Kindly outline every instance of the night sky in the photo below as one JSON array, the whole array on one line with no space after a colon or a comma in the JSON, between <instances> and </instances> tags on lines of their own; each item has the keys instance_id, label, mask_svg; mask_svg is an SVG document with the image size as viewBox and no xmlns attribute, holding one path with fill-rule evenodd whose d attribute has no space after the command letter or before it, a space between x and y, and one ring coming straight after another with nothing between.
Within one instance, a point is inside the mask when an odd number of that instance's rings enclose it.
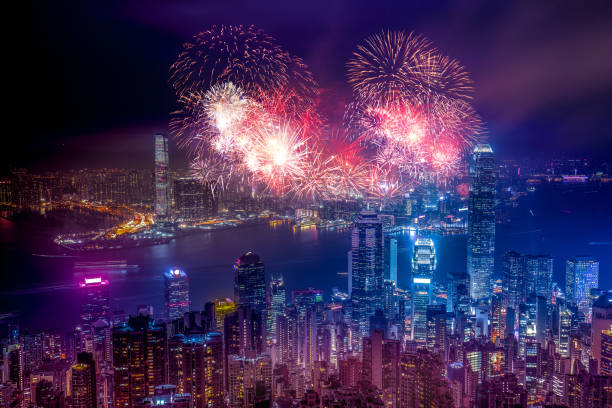
<instances>
[{"instance_id":1,"label":"night sky","mask_svg":"<svg viewBox=\"0 0 612 408\"><path fill-rule=\"evenodd\" d=\"M167 131L168 117L176 105L167 80L169 67L186 39L214 24L254 24L279 40L291 52L305 59L322 88L327 116L337 119L350 95L344 76L344 65L358 42L384 28L421 32L445 53L460 60L472 74L476 87L474 104L486 122L490 141L501 157L591 156L607 159L612 151L612 8L611 2L543 1L507 2L485 0L445 2L425 1L344 1L229 2L135 1L32 2L13 12L4 12L5 20L15 20L18 26L3 37L7 43L5 51L5 94L9 107L5 112L5 142L2 154L3 172L14 165L38 170L86 167L152 167L152 133ZM181 152L171 150L171 165L180 166L184 163Z\"/></svg>"}]
</instances>

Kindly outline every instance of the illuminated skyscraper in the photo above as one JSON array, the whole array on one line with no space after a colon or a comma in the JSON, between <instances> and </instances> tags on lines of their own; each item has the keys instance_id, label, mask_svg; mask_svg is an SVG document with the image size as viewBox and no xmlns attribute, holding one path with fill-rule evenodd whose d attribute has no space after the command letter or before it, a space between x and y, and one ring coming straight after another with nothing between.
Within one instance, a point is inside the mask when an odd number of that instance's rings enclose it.
<instances>
[{"instance_id":1,"label":"illuminated skyscraper","mask_svg":"<svg viewBox=\"0 0 612 408\"><path fill-rule=\"evenodd\" d=\"M612 326L610 329L602 331L601 344L601 358L599 366L601 375L612 376Z\"/></svg>"},{"instance_id":2,"label":"illuminated skyscraper","mask_svg":"<svg viewBox=\"0 0 612 408\"><path fill-rule=\"evenodd\" d=\"M263 326L262 313L248 306L240 306L236 311L224 317L224 335L226 360L229 355L238 355L243 356L255 354L256 355L261 353L263 349L263 337L264 331Z\"/></svg>"},{"instance_id":3,"label":"illuminated skyscraper","mask_svg":"<svg viewBox=\"0 0 612 408\"><path fill-rule=\"evenodd\" d=\"M398 242L396 238L389 238L385 240L385 266L387 279L393 281L397 285L398 281L397 270L397 258Z\"/></svg>"},{"instance_id":4,"label":"illuminated skyscraper","mask_svg":"<svg viewBox=\"0 0 612 408\"><path fill-rule=\"evenodd\" d=\"M168 340L169 384L176 384L179 393L187 393L191 395L194 408L215 407L223 407L223 346L221 334L212 332L207 334L187 335L178 334Z\"/></svg>"},{"instance_id":5,"label":"illuminated skyscraper","mask_svg":"<svg viewBox=\"0 0 612 408\"><path fill-rule=\"evenodd\" d=\"M431 304L432 294L432 280L428 277L413 277L412 282L412 314L411 321L412 323L411 338L418 343L425 345L427 340L427 306Z\"/></svg>"},{"instance_id":6,"label":"illuminated skyscraper","mask_svg":"<svg viewBox=\"0 0 612 408\"><path fill-rule=\"evenodd\" d=\"M286 291L282 275L280 278L272 279L268 288L267 299L266 322L266 334L268 343L276 339L276 322L277 316L283 313L286 306Z\"/></svg>"},{"instance_id":7,"label":"illuminated skyscraper","mask_svg":"<svg viewBox=\"0 0 612 408\"><path fill-rule=\"evenodd\" d=\"M149 316L140 315L136 317L131 317L126 325L114 328L112 333L113 351L114 385L114 404L115 408L133 407L137 399L153 396L155 386L167 384L167 366L166 362L167 356L167 338L165 325L156 325Z\"/></svg>"},{"instance_id":8,"label":"illuminated skyscraper","mask_svg":"<svg viewBox=\"0 0 612 408\"><path fill-rule=\"evenodd\" d=\"M265 267L263 262L260 257L253 252L249 251L241 256L236 262L234 266L234 295L236 300L240 305L249 306L259 311L263 311L266 306L266 294Z\"/></svg>"},{"instance_id":9,"label":"illuminated skyscraper","mask_svg":"<svg viewBox=\"0 0 612 408\"><path fill-rule=\"evenodd\" d=\"M269 406L269 399L271 398L272 378L272 362L270 356L266 355L257 356L256 358L247 358L235 355L228 356L227 368L228 372L228 379L227 383L229 408L242 408L260 406Z\"/></svg>"},{"instance_id":10,"label":"illuminated skyscraper","mask_svg":"<svg viewBox=\"0 0 612 408\"><path fill-rule=\"evenodd\" d=\"M514 251L509 251L504 255L503 262L502 280L503 282L503 302L505 307L517 310L518 306L525 301L526 296L525 291L526 287L524 277L524 265L522 255Z\"/></svg>"},{"instance_id":11,"label":"illuminated skyscraper","mask_svg":"<svg viewBox=\"0 0 612 408\"><path fill-rule=\"evenodd\" d=\"M165 293L166 316L170 320L178 319L183 317L185 313L189 312L190 308L189 285L189 280L187 275L184 271L177 268L172 268L172 269L164 273Z\"/></svg>"},{"instance_id":12,"label":"illuminated skyscraper","mask_svg":"<svg viewBox=\"0 0 612 408\"><path fill-rule=\"evenodd\" d=\"M570 338L572 325L572 311L568 305L566 299L560 299L556 302L558 302L558 338L557 342L560 355L563 357L569 357L570 342Z\"/></svg>"},{"instance_id":13,"label":"illuminated skyscraper","mask_svg":"<svg viewBox=\"0 0 612 408\"><path fill-rule=\"evenodd\" d=\"M399 372L398 407L448 407L453 406L453 400L447 380L443 376L443 370L441 361L438 355L422 349L417 350L419 351L402 353L399 365Z\"/></svg>"},{"instance_id":14,"label":"illuminated skyscraper","mask_svg":"<svg viewBox=\"0 0 612 408\"><path fill-rule=\"evenodd\" d=\"M363 211L355 222L352 234L351 254L352 268L352 292L351 296L353 308L352 313L353 323L357 326L356 343L360 348L362 338L368 335L369 316L373 315L376 309L383 309L383 238L382 223L374 212Z\"/></svg>"},{"instance_id":15,"label":"illuminated skyscraper","mask_svg":"<svg viewBox=\"0 0 612 408\"><path fill-rule=\"evenodd\" d=\"M495 225L495 185L494 158L491 146L487 144L479 144L474 147L470 173L470 186L468 212L468 243L467 266L470 277L470 293L472 301L478 301L487 299L492 295L491 286L491 279L494 267Z\"/></svg>"},{"instance_id":16,"label":"illuminated skyscraper","mask_svg":"<svg viewBox=\"0 0 612 408\"><path fill-rule=\"evenodd\" d=\"M526 290L527 295L534 293L539 296L544 296L550 304L552 294L552 286L553 260L551 256L547 255L525 255L524 260Z\"/></svg>"},{"instance_id":17,"label":"illuminated skyscraper","mask_svg":"<svg viewBox=\"0 0 612 408\"><path fill-rule=\"evenodd\" d=\"M162 218L167 217L169 212L169 169L168 146L168 140L166 136L161 134L155 134L155 192L156 196L155 203L155 216Z\"/></svg>"},{"instance_id":18,"label":"illuminated skyscraper","mask_svg":"<svg viewBox=\"0 0 612 408\"><path fill-rule=\"evenodd\" d=\"M592 341L592 356L598 363L598 373L602 373L602 369L603 343L603 331L608 330L612 330L612 293L608 292L600 296L593 305L592 310L591 339Z\"/></svg>"},{"instance_id":19,"label":"illuminated skyscraper","mask_svg":"<svg viewBox=\"0 0 612 408\"><path fill-rule=\"evenodd\" d=\"M448 339L451 333L450 320L446 312L446 304L432 304L427 306L426 311L426 344L428 349L433 352L445 353L448 348Z\"/></svg>"},{"instance_id":20,"label":"illuminated skyscraper","mask_svg":"<svg viewBox=\"0 0 612 408\"><path fill-rule=\"evenodd\" d=\"M412 277L425 277L430 278L433 282L437 263L436 254L434 244L432 238L419 238L415 241L412 260Z\"/></svg>"},{"instance_id":21,"label":"illuminated skyscraper","mask_svg":"<svg viewBox=\"0 0 612 408\"><path fill-rule=\"evenodd\" d=\"M80 314L82 326L90 326L100 319L109 321L110 315L109 281L100 276L90 276L83 279L79 284L82 294L81 309Z\"/></svg>"},{"instance_id":22,"label":"illuminated skyscraper","mask_svg":"<svg viewBox=\"0 0 612 408\"><path fill-rule=\"evenodd\" d=\"M217 327L217 332L223 332L225 316L232 313L236 310L237 306L235 302L231 299L227 298L224 298L214 300L214 306L215 316Z\"/></svg>"},{"instance_id":23,"label":"illuminated skyscraper","mask_svg":"<svg viewBox=\"0 0 612 408\"><path fill-rule=\"evenodd\" d=\"M583 257L581 258L569 259L566 263L566 296L568 300L572 302L578 307L578 311L581 313L590 321L591 311L591 299L590 295L591 289L598 287L599 275L599 263L596 259Z\"/></svg>"},{"instance_id":24,"label":"illuminated skyscraper","mask_svg":"<svg viewBox=\"0 0 612 408\"><path fill-rule=\"evenodd\" d=\"M71 382L72 398L72 402L71 406L75 408L97 408L97 402L96 371L94 359L91 353L79 353L77 357L77 363L72 366Z\"/></svg>"}]
</instances>

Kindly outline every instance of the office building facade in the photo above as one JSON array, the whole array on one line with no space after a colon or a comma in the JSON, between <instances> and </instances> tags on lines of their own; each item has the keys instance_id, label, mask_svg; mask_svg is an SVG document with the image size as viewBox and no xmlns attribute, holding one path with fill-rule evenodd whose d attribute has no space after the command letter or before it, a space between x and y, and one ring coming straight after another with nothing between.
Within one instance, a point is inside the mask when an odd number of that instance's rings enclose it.
<instances>
[{"instance_id":1,"label":"office building facade","mask_svg":"<svg viewBox=\"0 0 612 408\"><path fill-rule=\"evenodd\" d=\"M495 179L494 158L491 146L487 144L479 144L474 147L470 171L470 178L468 212L468 243L467 266L470 279L470 293L472 301L479 301L488 299L492 295L491 286L491 279L493 274L494 264L495 234Z\"/></svg>"}]
</instances>

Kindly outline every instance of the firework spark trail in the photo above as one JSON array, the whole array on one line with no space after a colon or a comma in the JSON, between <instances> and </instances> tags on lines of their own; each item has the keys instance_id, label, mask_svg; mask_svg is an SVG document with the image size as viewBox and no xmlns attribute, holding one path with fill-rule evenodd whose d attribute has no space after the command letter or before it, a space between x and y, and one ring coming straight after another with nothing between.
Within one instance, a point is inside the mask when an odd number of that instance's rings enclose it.
<instances>
[{"instance_id":1,"label":"firework spark trail","mask_svg":"<svg viewBox=\"0 0 612 408\"><path fill-rule=\"evenodd\" d=\"M443 182L454 177L466 153L482 134L483 124L469 102L472 96L473 84L468 73L458 61L442 54L425 37L411 33L388 31L369 37L357 48L347 66L348 81L354 92L354 98L345 111L345 129L324 132L324 121L317 111L318 87L303 61L285 51L272 37L252 27L236 26L214 26L187 42L170 70L170 80L181 108L173 113L170 125L171 131L193 159L192 172L197 178L222 190L232 183L249 183L254 190L261 191L257 186L272 194L289 195L301 200L322 200L371 197L383 200L403 194L419 183Z\"/></svg>"},{"instance_id":2,"label":"firework spark trail","mask_svg":"<svg viewBox=\"0 0 612 408\"><path fill-rule=\"evenodd\" d=\"M307 160L309 154L308 147L308 139L304 136L302 129L293 127L290 122L271 118L267 122L255 127L253 131L253 146L244 156L244 166L251 172L257 180L262 181L271 192L278 194L285 193L291 189L291 182L303 176L306 168L309 164Z\"/></svg>"},{"instance_id":3,"label":"firework spark trail","mask_svg":"<svg viewBox=\"0 0 612 408\"><path fill-rule=\"evenodd\" d=\"M363 99L384 98L378 102L388 102L404 98L408 95L412 95L419 89L415 85L415 78L411 73L423 60L422 55L431 49L431 43L423 36L394 31L384 31L366 39L364 45L358 45L357 50L353 53L353 57L347 64L348 81L356 94Z\"/></svg>"},{"instance_id":4,"label":"firework spark trail","mask_svg":"<svg viewBox=\"0 0 612 408\"><path fill-rule=\"evenodd\" d=\"M246 27L241 25L233 26L226 26L222 25L213 27L193 37L191 41L185 43L182 50L177 59L170 68L170 81L178 96L194 92L205 91L218 83L227 82L232 82L248 90L271 89L283 85L287 82L286 71L286 54L273 38L252 26Z\"/></svg>"},{"instance_id":5,"label":"firework spark trail","mask_svg":"<svg viewBox=\"0 0 612 408\"><path fill-rule=\"evenodd\" d=\"M185 44L177 59L170 68L170 82L178 96L207 90L219 83L230 82L243 89L249 95L285 88L294 88L303 100L312 103L318 92L318 86L303 60L285 51L275 39L252 26L234 25L211 26L211 28L198 34Z\"/></svg>"},{"instance_id":6,"label":"firework spark trail","mask_svg":"<svg viewBox=\"0 0 612 408\"><path fill-rule=\"evenodd\" d=\"M473 84L468 73L458 61L442 54L424 37L412 33L384 31L379 34L369 37L357 48L347 66L347 76L355 94L354 101L348 105L345 115L345 124L355 135L356 139L370 152L369 158L378 168L370 177L383 177L377 185L386 186L384 191L370 191L375 195L387 195L397 191L394 180L407 184L437 181L444 182L454 176L464 155L479 139L483 131L482 122L469 103L473 90Z\"/></svg>"}]
</instances>

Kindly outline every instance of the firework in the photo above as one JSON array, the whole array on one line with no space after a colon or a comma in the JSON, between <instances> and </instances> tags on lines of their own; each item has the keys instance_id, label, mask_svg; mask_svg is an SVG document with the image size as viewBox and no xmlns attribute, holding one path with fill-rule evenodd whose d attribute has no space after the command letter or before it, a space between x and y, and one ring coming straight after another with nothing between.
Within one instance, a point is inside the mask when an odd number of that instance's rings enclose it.
<instances>
[{"instance_id":1,"label":"firework","mask_svg":"<svg viewBox=\"0 0 612 408\"><path fill-rule=\"evenodd\" d=\"M304 61L286 51L270 36L251 26L214 26L183 45L183 49L170 69L170 81L177 95L180 109L172 114L170 128L180 147L185 149L193 159L192 170L199 179L213 183L223 189L230 181L239 179L254 184L263 184L270 192L283 193L288 190L288 186L310 169L304 164L308 149L304 140L317 134L321 121L314 108L318 87Z\"/></svg>"},{"instance_id":2,"label":"firework","mask_svg":"<svg viewBox=\"0 0 612 408\"><path fill-rule=\"evenodd\" d=\"M375 163L376 169L371 173L370 194L378 197L401 192L400 184L409 186L427 182L445 182L455 175L465 154L479 139L483 130L482 122L469 103L473 89L469 75L458 61L443 55L424 37L410 33L386 31L366 39L364 44L358 46L347 66L348 79L355 93L355 99L347 108L345 115L345 124L368 154L369 161ZM374 182L373 176L381 178Z\"/></svg>"},{"instance_id":3,"label":"firework","mask_svg":"<svg viewBox=\"0 0 612 408\"><path fill-rule=\"evenodd\" d=\"M178 96L193 92L206 91L217 83L226 82L232 82L246 88L269 89L283 85L287 81L282 73L286 70L285 53L272 37L253 27L235 26L212 26L209 30L197 34L191 41L184 43L182 51L170 69L170 81Z\"/></svg>"},{"instance_id":4,"label":"firework","mask_svg":"<svg viewBox=\"0 0 612 408\"><path fill-rule=\"evenodd\" d=\"M291 194L298 200L307 201L329 200L335 197L335 192L331 185L335 180L334 167L329 156L325 156L319 151L312 151L308 156L308 165L303 166L301 174L296 178L290 187Z\"/></svg>"},{"instance_id":5,"label":"firework","mask_svg":"<svg viewBox=\"0 0 612 408\"><path fill-rule=\"evenodd\" d=\"M205 113L208 119L209 125L208 127L214 129L211 142L212 147L221 154L225 155L235 153L236 149L244 149L248 145L248 141L245 137L248 115L253 103L243 94L242 89L235 87L231 82L213 86L205 95L204 102Z\"/></svg>"},{"instance_id":6,"label":"firework","mask_svg":"<svg viewBox=\"0 0 612 408\"><path fill-rule=\"evenodd\" d=\"M424 94L443 94L457 98L470 98L473 91L472 82L468 73L458 61L443 55L423 36L401 31L384 31L366 39L364 44L358 46L347 66L348 81L355 93L360 99L381 104L385 104L420 97Z\"/></svg>"},{"instance_id":7,"label":"firework","mask_svg":"<svg viewBox=\"0 0 612 408\"><path fill-rule=\"evenodd\" d=\"M410 189L410 184L401 179L396 173L383 170L377 167L372 167L369 179L369 183L367 193L369 197L381 200L386 200L406 194Z\"/></svg>"},{"instance_id":8,"label":"firework","mask_svg":"<svg viewBox=\"0 0 612 408\"><path fill-rule=\"evenodd\" d=\"M216 156L210 157L197 157L191 162L190 167L191 173L194 178L204 184L210 185L213 195L215 194L217 189L223 190L232 180L234 176L234 169L233 164Z\"/></svg>"},{"instance_id":9,"label":"firework","mask_svg":"<svg viewBox=\"0 0 612 408\"><path fill-rule=\"evenodd\" d=\"M207 90L219 83L231 82L242 88L248 94L255 94L283 88L293 88L302 98L312 100L316 95L317 91L315 82L305 63L299 58L290 54L281 47L274 38L252 26L232 25L215 26L194 36L192 40L185 43L177 59L170 68L170 82L178 96Z\"/></svg>"},{"instance_id":10,"label":"firework","mask_svg":"<svg viewBox=\"0 0 612 408\"><path fill-rule=\"evenodd\" d=\"M248 144L248 134L247 129L258 106L246 96L241 89L230 82L216 85L204 93L192 93L188 95L183 95L179 100L183 106L181 110L173 112L170 127L171 131L179 141L179 146L184 148L194 156L202 156L208 149L224 156L234 155Z\"/></svg>"},{"instance_id":11,"label":"firework","mask_svg":"<svg viewBox=\"0 0 612 408\"><path fill-rule=\"evenodd\" d=\"M352 141L347 133L343 130L334 130L326 140L322 141L322 151L325 158L325 170L327 190L327 197L331 199L342 199L359 197L363 196L369 184L369 175L372 164L367 161L364 155L363 147L356 141Z\"/></svg>"},{"instance_id":12,"label":"firework","mask_svg":"<svg viewBox=\"0 0 612 408\"><path fill-rule=\"evenodd\" d=\"M427 53L431 48L431 43L422 36L393 31L384 31L366 39L364 45L358 45L357 49L353 54L353 58L347 63L348 80L356 94L365 99L375 96L384 98L378 102L389 102L412 94L419 89L415 86L414 78L411 74L412 70L423 60L422 55Z\"/></svg>"},{"instance_id":13,"label":"firework","mask_svg":"<svg viewBox=\"0 0 612 408\"><path fill-rule=\"evenodd\" d=\"M191 170L195 177L216 189L225 189L230 183L247 183L252 190L281 195L290 195L299 200L332 200L364 197L385 200L402 195L418 184L445 182L455 176L467 151L478 141L483 129L483 124L469 102L473 89L469 75L458 61L443 55L425 37L411 33L386 31L368 38L354 53L347 65L348 79L355 96L345 112L345 129L324 133L324 121L317 112L318 87L303 61L287 52L270 36L252 27L236 26L215 26L187 42L170 70L170 80L181 108L173 113L170 126L181 147L186 149L192 158Z\"/></svg>"},{"instance_id":14,"label":"firework","mask_svg":"<svg viewBox=\"0 0 612 408\"><path fill-rule=\"evenodd\" d=\"M271 118L270 121L253 128L253 147L245 153L243 163L246 169L253 174L256 180L264 183L268 190L274 193L285 193L291 189L291 183L297 179L304 176L305 167L309 165L307 161L308 153L307 138L305 138L302 129L292 127L289 122Z\"/></svg>"}]
</instances>

